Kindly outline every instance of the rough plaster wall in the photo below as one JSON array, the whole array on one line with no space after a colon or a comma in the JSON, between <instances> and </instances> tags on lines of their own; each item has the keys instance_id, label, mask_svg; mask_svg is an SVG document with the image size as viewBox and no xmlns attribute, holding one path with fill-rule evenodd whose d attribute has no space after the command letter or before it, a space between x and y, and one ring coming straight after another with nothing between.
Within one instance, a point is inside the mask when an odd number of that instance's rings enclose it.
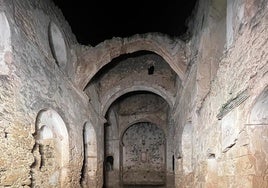
<instances>
[{"instance_id":1,"label":"rough plaster wall","mask_svg":"<svg viewBox=\"0 0 268 188\"><path fill-rule=\"evenodd\" d=\"M184 88L174 111L174 118L177 126L175 138L179 140L184 126L188 121L192 121L193 129L193 172L187 175L183 169L183 159L179 155L183 147L176 147L178 154L176 161L176 180L177 187L253 187L259 188L267 187L267 154L265 138L268 132L265 125L257 125L248 117L252 114L251 109L260 108L255 106L257 98L267 86L267 48L267 0L236 0L227 2L227 22L226 51L223 59L208 47L218 38L216 26L208 15L211 11L209 2L215 3L217 1L201 1L200 12L206 12L203 23L202 16L197 17L194 26L196 28L189 46L191 50L188 74L183 84ZM72 68L76 58L74 52L69 48L75 44L75 40L59 12L47 1L2 1L0 9L1 13L0 21L6 29L11 28L11 32L4 33L5 39L1 39L1 46L4 42L4 50L0 49L0 64L1 68L0 81L0 96L1 109L0 117L1 127L0 138L1 142L0 171L0 186L26 187L31 185L31 167L34 162L32 151L35 143L34 137L36 116L41 109L51 108L56 110L63 119L67 127L70 138L70 179L69 186L79 187L79 182L83 158L82 128L84 123L90 119L95 127L98 140L98 159L97 186L101 187L102 159L103 153L100 149L103 145L102 136L103 128L96 128L103 123L92 108L88 109L88 99L73 87L67 77L71 77L74 73ZM54 21L63 32L68 52L68 61L66 66L58 67L53 57L49 45L47 32L50 19ZM246 101L219 119L217 116L222 109L235 100L241 91L245 91L249 96ZM202 65L209 67L209 75L216 75L216 77L210 76L201 83L202 74L208 70L202 70ZM206 64L207 58L211 56L220 63L214 69L211 65L216 64ZM200 88L205 87L204 93ZM0 29L1 34L5 31ZM209 37L207 31L211 32Z\"/></svg>"},{"instance_id":2,"label":"rough plaster wall","mask_svg":"<svg viewBox=\"0 0 268 188\"><path fill-rule=\"evenodd\" d=\"M136 56L132 57L122 60L109 71L100 78L99 88L100 90L100 96L102 99L103 95L107 95L108 91L112 88L118 85L125 87L120 82L127 79L129 82L123 83L128 85L134 82L142 82L146 81L153 85L153 84L157 84L161 86L164 90L168 90L169 92L174 94L174 87L175 83L174 83L176 75L169 66L159 55L153 54L143 54L139 55L138 52ZM152 66L154 66L154 70L153 74L149 75L147 70Z\"/></svg>"},{"instance_id":3,"label":"rough plaster wall","mask_svg":"<svg viewBox=\"0 0 268 188\"><path fill-rule=\"evenodd\" d=\"M163 111L167 106L167 104L165 100L159 96L152 93L143 93L145 94L140 93L142 94L137 94L126 98L122 101L119 104L118 110L118 114L122 116L127 116L137 114L139 114L154 113L159 111Z\"/></svg>"},{"instance_id":4,"label":"rough plaster wall","mask_svg":"<svg viewBox=\"0 0 268 188\"><path fill-rule=\"evenodd\" d=\"M0 39L1 43L0 48L0 74L3 75L8 75L10 70L10 68L8 65L8 56L12 55L11 54L12 49L11 48L11 32L9 24L7 19L3 11L4 10L0 10L0 23L1 27L0 32Z\"/></svg>"},{"instance_id":5,"label":"rough plaster wall","mask_svg":"<svg viewBox=\"0 0 268 188\"><path fill-rule=\"evenodd\" d=\"M126 184L132 184L136 185L143 184L147 184L151 185L158 184L165 184L165 135L163 131L156 126L149 123L138 123L128 128L124 134L122 139L123 143L122 153L123 183Z\"/></svg>"},{"instance_id":6,"label":"rough plaster wall","mask_svg":"<svg viewBox=\"0 0 268 188\"><path fill-rule=\"evenodd\" d=\"M174 97L176 89L176 76L174 72L164 60L159 56L155 54L133 53L135 54L124 56L120 59L116 59L108 66L109 70L103 70L101 75L97 76L99 92L100 99L103 111L107 110L110 100L122 92L126 91L137 90L157 90L160 94L164 94L168 101L172 105L174 101ZM152 65L154 68L153 74L148 74L148 70Z\"/></svg>"},{"instance_id":7,"label":"rough plaster wall","mask_svg":"<svg viewBox=\"0 0 268 188\"><path fill-rule=\"evenodd\" d=\"M172 119L169 114L167 126L166 143L167 143L166 150L166 172L167 176L166 187L172 188L173 186L174 188L175 178L174 180L175 161L174 150L174 146L176 143L175 141L174 143L175 129L175 123L173 119Z\"/></svg>"},{"instance_id":8,"label":"rough plaster wall","mask_svg":"<svg viewBox=\"0 0 268 188\"><path fill-rule=\"evenodd\" d=\"M101 113L101 108L99 96L98 82L93 81L91 82L90 82L84 91L89 98L89 102L92 106L96 112Z\"/></svg>"},{"instance_id":9,"label":"rough plaster wall","mask_svg":"<svg viewBox=\"0 0 268 188\"><path fill-rule=\"evenodd\" d=\"M200 0L197 6L197 10L195 14L195 20L193 19L191 24L194 24L190 27L193 32L193 36L191 40L187 44L190 49L189 59L190 65L194 62L198 62L196 65L196 92L195 103L198 111L201 107L203 101L209 92L211 85L211 83L214 79L218 69L219 63L223 55L225 47L226 31L226 0L204 1Z\"/></svg>"},{"instance_id":10,"label":"rough plaster wall","mask_svg":"<svg viewBox=\"0 0 268 188\"><path fill-rule=\"evenodd\" d=\"M36 172L32 169L32 186L42 186L40 185L47 187L60 187L61 185L60 176L60 171L61 167L59 166L59 162L57 159L57 154L54 141L53 139L47 139L40 142L40 146L36 155L39 155L40 161L42 161L42 164L38 164L39 168Z\"/></svg>"},{"instance_id":11,"label":"rough plaster wall","mask_svg":"<svg viewBox=\"0 0 268 188\"><path fill-rule=\"evenodd\" d=\"M118 107L118 112L119 134L122 135L122 133L126 130L128 126L136 122L141 121L147 121L151 120L153 122L160 123L164 123L158 126L163 126L163 129L166 133L167 129L168 115L169 109L167 103L160 96L150 93L145 93L143 94L135 94L128 97L119 102Z\"/></svg>"},{"instance_id":12,"label":"rough plaster wall","mask_svg":"<svg viewBox=\"0 0 268 188\"><path fill-rule=\"evenodd\" d=\"M0 86L1 120L1 143L0 150L2 154L0 157L1 164L0 181L0 186L9 186L14 187L31 186L31 167L34 162L34 157L32 152L35 142L34 138L36 118L39 111L43 109L51 108L58 112L64 121L68 130L70 143L70 159L69 168L70 170L68 175L69 179L67 187L79 187L79 182L83 159L82 127L85 122L91 120L96 127L100 122L97 115L88 109L87 103L88 99L73 87L71 83L67 78L68 70L64 67L58 67L52 55L47 34L49 21L53 20L63 32L68 51L70 51L70 45L74 44L75 40L68 26L59 12L49 1L40 1L36 2L30 1L1 1L1 11L5 11L11 30L11 37L12 53L5 60L9 62L10 71L9 75L1 74ZM99 172L99 186L101 186L101 177ZM69 63L72 63L72 57L68 56ZM43 182L43 187L46 187L47 182ZM98 136L102 134L97 128ZM101 167L101 159L99 162Z\"/></svg>"},{"instance_id":13,"label":"rough plaster wall","mask_svg":"<svg viewBox=\"0 0 268 188\"><path fill-rule=\"evenodd\" d=\"M235 187L260 188L267 187L267 155L265 147L267 146L266 138L267 134L266 126L253 124L249 120L249 116L257 98L267 86L267 62L268 56L267 35L268 29L267 0L262 0L246 1L238 0L233 2L227 1L229 7L232 6L232 17L227 19L227 28L233 28L232 32L227 32L227 38L232 33L232 42L229 42L224 57L220 59L219 66L216 75L209 88L209 91L200 106L194 105L190 115L193 127L193 172L188 176L182 168L182 159L178 159L176 185L178 187L221 187L219 188ZM194 82L185 81L193 86L186 87L182 93L191 92L188 88L192 87L196 94L191 96L191 100L186 98L182 94L180 105L182 109L191 109L192 103L183 103L188 100L195 101L200 93ZM185 125L186 116L179 114L178 121L178 126ZM199 59L192 61L198 66L192 65L191 72L202 63L203 59ZM198 41L202 41L204 36L200 35L200 38L192 38ZM195 73L187 79L189 80L194 79ZM202 49L201 55L205 54L207 49ZM200 16L197 24L202 22ZM204 40L206 44L212 42ZM226 112L221 117L222 112ZM196 69L197 73L198 79L198 69ZM178 177L181 175L182 180Z\"/></svg>"},{"instance_id":14,"label":"rough plaster wall","mask_svg":"<svg viewBox=\"0 0 268 188\"><path fill-rule=\"evenodd\" d=\"M189 75L185 82L185 86L181 93L181 95L177 104L174 108L175 108L173 116L175 123L174 123L176 127L175 129L174 142L174 147L175 169L175 185L176 187L180 187L184 186L182 182L187 182L189 183L193 181L191 178L192 178L192 173L187 173L183 171L182 147L182 134L185 126L190 123L192 122L192 113L194 109L194 101L196 81L196 67L197 66L193 65L191 71L190 69ZM198 153L195 153L196 158L198 158ZM187 158L188 161L191 158ZM191 184L187 186L191 187Z\"/></svg>"}]
</instances>

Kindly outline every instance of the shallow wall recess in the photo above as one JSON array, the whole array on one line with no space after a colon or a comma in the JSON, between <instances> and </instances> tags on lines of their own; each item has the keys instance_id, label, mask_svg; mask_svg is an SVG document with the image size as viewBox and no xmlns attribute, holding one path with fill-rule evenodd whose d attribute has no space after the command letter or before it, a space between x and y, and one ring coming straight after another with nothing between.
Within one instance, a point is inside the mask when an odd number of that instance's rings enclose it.
<instances>
[{"instance_id":1,"label":"shallow wall recess","mask_svg":"<svg viewBox=\"0 0 268 188\"><path fill-rule=\"evenodd\" d=\"M123 184L128 185L162 185L166 183L165 171L166 167L165 160L165 154L166 146L165 135L162 129L158 128L155 124L144 122L146 123L137 123L129 127L125 132L122 139L122 172L121 172Z\"/></svg>"},{"instance_id":2,"label":"shallow wall recess","mask_svg":"<svg viewBox=\"0 0 268 188\"><path fill-rule=\"evenodd\" d=\"M8 52L12 51L11 50L11 36L10 27L7 19L4 13L0 12L0 49L0 75L8 75L9 73L9 68L7 63L8 57Z\"/></svg>"},{"instance_id":3,"label":"shallow wall recess","mask_svg":"<svg viewBox=\"0 0 268 188\"><path fill-rule=\"evenodd\" d=\"M49 110L40 111L37 117L36 124L36 133L35 137L36 139L36 143L33 151L35 158L35 162L32 167L32 172L33 176L32 178L33 182L31 183L35 186L46 187L63 187L67 185L68 172L69 156L69 138L67 129L65 124L63 120L57 112L53 110L49 109Z\"/></svg>"},{"instance_id":4,"label":"shallow wall recess","mask_svg":"<svg viewBox=\"0 0 268 188\"><path fill-rule=\"evenodd\" d=\"M57 63L60 67L65 67L65 66L67 62L67 53L66 44L62 33L58 26L53 22L50 22L49 27L49 34L48 32L49 38L49 42L53 57L54 57Z\"/></svg>"}]
</instances>

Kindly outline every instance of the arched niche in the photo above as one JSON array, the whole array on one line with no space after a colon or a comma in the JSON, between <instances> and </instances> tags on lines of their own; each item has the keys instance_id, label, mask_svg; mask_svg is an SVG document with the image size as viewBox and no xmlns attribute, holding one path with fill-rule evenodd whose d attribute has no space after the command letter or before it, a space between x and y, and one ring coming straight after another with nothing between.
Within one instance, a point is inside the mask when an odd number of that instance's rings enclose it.
<instances>
[{"instance_id":1,"label":"arched niche","mask_svg":"<svg viewBox=\"0 0 268 188\"><path fill-rule=\"evenodd\" d=\"M113 171L114 157L110 155L106 157L105 160L105 169L108 171Z\"/></svg>"},{"instance_id":2,"label":"arched niche","mask_svg":"<svg viewBox=\"0 0 268 188\"><path fill-rule=\"evenodd\" d=\"M140 122L132 125L125 131L121 138L120 165L121 183L125 185L162 185L166 184L166 140L164 131L154 124L147 122Z\"/></svg>"},{"instance_id":3,"label":"arched niche","mask_svg":"<svg viewBox=\"0 0 268 188\"><path fill-rule=\"evenodd\" d=\"M94 127L93 126L90 122L86 122L84 126L83 133L84 153L84 159L82 171L81 183L83 187L95 187L97 184L97 180L96 182L97 176L97 166L98 162L97 157L97 139Z\"/></svg>"},{"instance_id":4,"label":"arched niche","mask_svg":"<svg viewBox=\"0 0 268 188\"><path fill-rule=\"evenodd\" d=\"M50 22L49 26L49 30L48 34L49 38L49 43L52 53L52 54L55 59L57 63L60 67L65 67L65 66L67 63L67 53L66 44L62 33L58 26L53 22Z\"/></svg>"},{"instance_id":5,"label":"arched niche","mask_svg":"<svg viewBox=\"0 0 268 188\"><path fill-rule=\"evenodd\" d=\"M34 150L35 162L32 169L33 173L33 186L49 186L51 187L56 186L63 187L67 185L68 172L69 156L69 137L67 129L65 124L63 120L57 112L51 109L39 111L36 121L36 131L35 135L36 143Z\"/></svg>"},{"instance_id":6,"label":"arched niche","mask_svg":"<svg viewBox=\"0 0 268 188\"><path fill-rule=\"evenodd\" d=\"M4 13L2 12L0 12L0 75L8 75L9 73L9 68L7 64L7 52L11 52L11 33L9 24L7 19Z\"/></svg>"}]
</instances>

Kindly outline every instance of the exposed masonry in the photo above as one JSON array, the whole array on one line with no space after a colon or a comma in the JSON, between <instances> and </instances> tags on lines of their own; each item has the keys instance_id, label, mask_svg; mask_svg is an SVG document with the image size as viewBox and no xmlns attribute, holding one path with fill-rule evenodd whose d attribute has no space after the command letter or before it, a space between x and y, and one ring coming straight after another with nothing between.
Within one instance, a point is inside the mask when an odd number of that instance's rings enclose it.
<instances>
[{"instance_id":1,"label":"exposed masonry","mask_svg":"<svg viewBox=\"0 0 268 188\"><path fill-rule=\"evenodd\" d=\"M199 0L193 14L188 23L190 39L185 41L158 33L137 34L128 38L115 38L103 42L95 47L79 45L60 11L51 1L14 0L10 1L0 1L0 187L107 187L126 187L146 185L170 188L177 187L227 188L231 187L256 188L268 187L268 53L268 0Z\"/></svg>"},{"instance_id":2,"label":"exposed masonry","mask_svg":"<svg viewBox=\"0 0 268 188\"><path fill-rule=\"evenodd\" d=\"M227 113L231 111L236 107L238 106L246 100L249 96L248 91L246 90L241 92L234 98L230 99L226 102L227 103L223 105L218 115L217 116L217 117L219 120L223 118Z\"/></svg>"}]
</instances>

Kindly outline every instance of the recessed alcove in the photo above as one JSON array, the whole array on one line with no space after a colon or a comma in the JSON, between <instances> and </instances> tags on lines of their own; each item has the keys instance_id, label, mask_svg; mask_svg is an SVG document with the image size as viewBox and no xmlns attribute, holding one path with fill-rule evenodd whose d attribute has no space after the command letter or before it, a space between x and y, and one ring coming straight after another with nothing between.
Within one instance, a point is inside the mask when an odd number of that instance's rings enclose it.
<instances>
[{"instance_id":1,"label":"recessed alcove","mask_svg":"<svg viewBox=\"0 0 268 188\"><path fill-rule=\"evenodd\" d=\"M33 186L39 186L43 184L42 182L45 181L47 186L65 186L67 183L69 158L69 136L66 125L60 115L55 111L51 109L40 110L36 119L36 130L35 135L36 143L34 148L34 152L35 160L32 170L33 174Z\"/></svg>"},{"instance_id":2,"label":"recessed alcove","mask_svg":"<svg viewBox=\"0 0 268 188\"><path fill-rule=\"evenodd\" d=\"M64 36L59 28L52 20L49 25L48 33L49 39L49 43L53 57L54 57L57 63L60 67L65 67L68 59L67 58L67 50L65 41Z\"/></svg>"}]
</instances>

